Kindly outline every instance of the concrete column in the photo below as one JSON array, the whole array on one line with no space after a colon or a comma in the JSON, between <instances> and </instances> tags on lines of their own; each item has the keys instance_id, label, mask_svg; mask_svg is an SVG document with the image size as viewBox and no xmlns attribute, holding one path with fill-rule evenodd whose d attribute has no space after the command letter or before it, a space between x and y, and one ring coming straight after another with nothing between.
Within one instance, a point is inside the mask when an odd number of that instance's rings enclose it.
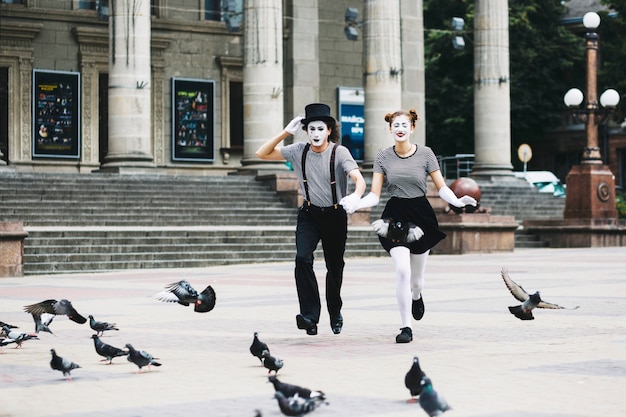
<instances>
[{"instance_id":1,"label":"concrete column","mask_svg":"<svg viewBox=\"0 0 626 417\"><path fill-rule=\"evenodd\" d=\"M109 38L109 149L102 166L103 170L113 169L118 171L124 168L137 168L154 167L152 151L151 100L151 33L150 0L110 0Z\"/></svg>"},{"instance_id":2,"label":"concrete column","mask_svg":"<svg viewBox=\"0 0 626 417\"><path fill-rule=\"evenodd\" d=\"M474 45L474 78L475 90L474 95L475 115L475 163L471 176L512 176L510 117L510 86L508 20L508 0L475 0Z\"/></svg>"},{"instance_id":3,"label":"concrete column","mask_svg":"<svg viewBox=\"0 0 626 417\"><path fill-rule=\"evenodd\" d=\"M425 86L424 45L423 0L401 0L400 5L401 11L401 40L403 69L402 76L403 81L402 94L402 108L406 110L411 109L416 109L420 117L412 138L413 143L425 144L426 140Z\"/></svg>"},{"instance_id":4,"label":"concrete column","mask_svg":"<svg viewBox=\"0 0 626 417\"><path fill-rule=\"evenodd\" d=\"M244 53L243 76L244 126L244 152L242 160L243 169L286 169L286 165L268 161L263 161L256 158L255 153L260 146L271 137L283 129L283 39L282 0L245 0L244 7Z\"/></svg>"},{"instance_id":5,"label":"concrete column","mask_svg":"<svg viewBox=\"0 0 626 417\"><path fill-rule=\"evenodd\" d=\"M392 144L387 124L384 120L385 114L402 108L402 54L400 30L400 2L391 2L384 0L365 0L365 5L363 31L364 49L363 58L365 99L364 108L365 127L364 138L364 166L371 166L378 151L382 148Z\"/></svg>"},{"instance_id":6,"label":"concrete column","mask_svg":"<svg viewBox=\"0 0 626 417\"><path fill-rule=\"evenodd\" d=\"M285 83L291 85L289 94L285 101L287 106L285 117L286 121L299 114L304 114L304 109L307 104L319 102L320 98L319 43L319 26L317 22L319 18L319 2L315 0L304 2L293 2L292 9L292 19L287 23L291 25L290 43L288 47L290 57L285 57L285 63L291 80ZM294 136L293 141L308 141L307 135L303 131ZM332 108L334 103L326 103Z\"/></svg>"}]
</instances>

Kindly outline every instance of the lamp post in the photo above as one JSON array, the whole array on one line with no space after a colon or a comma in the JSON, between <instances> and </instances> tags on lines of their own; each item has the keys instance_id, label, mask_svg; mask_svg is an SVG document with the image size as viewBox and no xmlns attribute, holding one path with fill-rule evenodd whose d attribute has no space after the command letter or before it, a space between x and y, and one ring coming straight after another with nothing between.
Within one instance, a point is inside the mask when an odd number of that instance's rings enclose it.
<instances>
[{"instance_id":1,"label":"lamp post","mask_svg":"<svg viewBox=\"0 0 626 417\"><path fill-rule=\"evenodd\" d=\"M582 156L580 165L573 166L566 178L567 188L564 218L569 219L617 219L614 176L607 165L603 164L598 144L598 125L604 122L619 102L619 93L612 89L607 90L602 94L598 104L597 89L597 57L599 37L595 30L600 25L600 17L594 11L584 14L583 23L587 30L586 37L586 101L583 92L575 88L570 89L564 96L564 102L570 109L574 117L585 123L586 143Z\"/></svg>"}]
</instances>

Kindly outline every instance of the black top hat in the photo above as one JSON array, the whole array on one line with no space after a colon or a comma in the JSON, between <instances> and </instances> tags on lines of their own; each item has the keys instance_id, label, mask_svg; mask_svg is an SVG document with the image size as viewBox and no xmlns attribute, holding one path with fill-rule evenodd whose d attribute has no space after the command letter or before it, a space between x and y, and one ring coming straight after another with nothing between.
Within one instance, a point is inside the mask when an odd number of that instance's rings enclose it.
<instances>
[{"instance_id":1,"label":"black top hat","mask_svg":"<svg viewBox=\"0 0 626 417\"><path fill-rule=\"evenodd\" d=\"M305 106L305 117L302 121L302 124L305 125L312 121L320 120L332 125L336 124L336 120L330 115L330 109L328 105L321 103L313 103Z\"/></svg>"}]
</instances>

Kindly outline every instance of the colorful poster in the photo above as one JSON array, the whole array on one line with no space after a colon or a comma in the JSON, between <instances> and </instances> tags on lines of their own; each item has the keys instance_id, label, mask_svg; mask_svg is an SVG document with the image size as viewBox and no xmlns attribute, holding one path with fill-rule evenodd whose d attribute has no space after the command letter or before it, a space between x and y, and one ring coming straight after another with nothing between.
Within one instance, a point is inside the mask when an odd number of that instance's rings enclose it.
<instances>
[{"instance_id":1,"label":"colorful poster","mask_svg":"<svg viewBox=\"0 0 626 417\"><path fill-rule=\"evenodd\" d=\"M172 78L172 160L177 161L192 161L197 162L215 160L215 146L214 133L215 129L214 86L214 81L204 80Z\"/></svg>"},{"instance_id":2,"label":"colorful poster","mask_svg":"<svg viewBox=\"0 0 626 417\"><path fill-rule=\"evenodd\" d=\"M355 160L359 161L363 161L364 157L364 90L360 88L339 87L338 94L339 119L341 126L341 144L347 147L351 152Z\"/></svg>"},{"instance_id":3,"label":"colorful poster","mask_svg":"<svg viewBox=\"0 0 626 417\"><path fill-rule=\"evenodd\" d=\"M71 72L37 70L33 70L33 107L32 114L33 138L32 157L80 159L80 74Z\"/></svg>"}]
</instances>

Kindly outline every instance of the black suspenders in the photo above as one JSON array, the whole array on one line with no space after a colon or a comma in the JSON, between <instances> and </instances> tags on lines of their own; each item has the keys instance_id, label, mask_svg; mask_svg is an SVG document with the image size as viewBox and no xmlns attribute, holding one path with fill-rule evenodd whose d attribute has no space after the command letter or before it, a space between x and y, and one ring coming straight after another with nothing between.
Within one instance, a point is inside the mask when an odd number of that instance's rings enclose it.
<instances>
[{"instance_id":1,"label":"black suspenders","mask_svg":"<svg viewBox=\"0 0 626 417\"><path fill-rule=\"evenodd\" d=\"M331 152L330 165L331 187L332 194L333 206L336 209L338 206L336 191L335 163L336 148L339 145L335 143ZM303 151L302 156L302 174L305 191L306 202L309 206L311 205L305 167L306 163L306 156L310 148L310 143L307 143Z\"/></svg>"}]
</instances>

